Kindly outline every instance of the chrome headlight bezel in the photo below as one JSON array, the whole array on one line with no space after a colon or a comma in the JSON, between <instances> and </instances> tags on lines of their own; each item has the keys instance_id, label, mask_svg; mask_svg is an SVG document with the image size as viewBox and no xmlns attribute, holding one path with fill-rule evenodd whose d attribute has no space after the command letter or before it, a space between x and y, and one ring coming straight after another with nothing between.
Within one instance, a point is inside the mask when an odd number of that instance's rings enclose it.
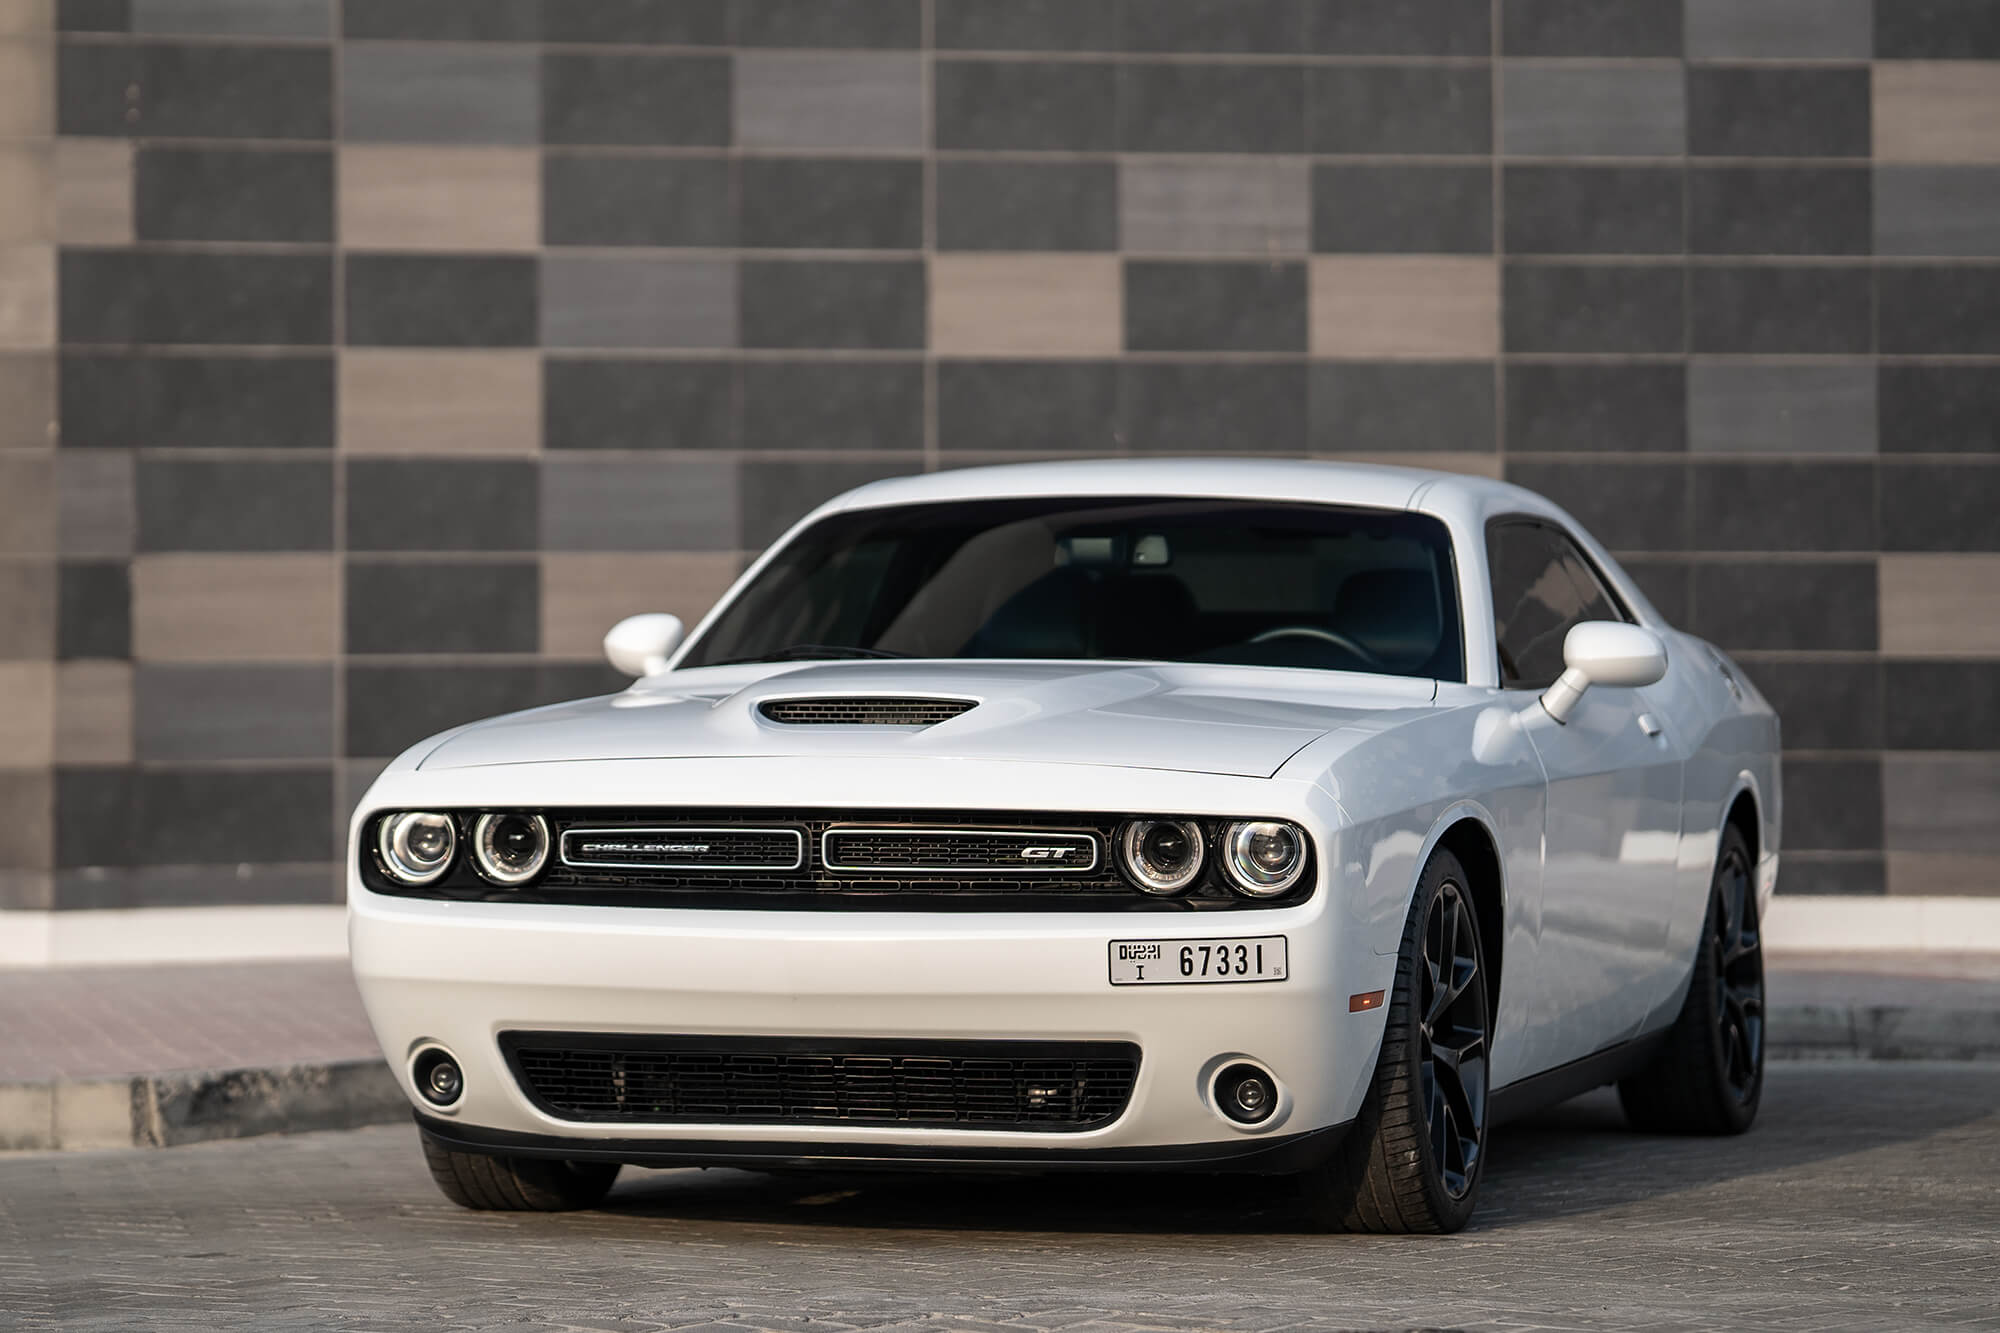
<instances>
[{"instance_id":1,"label":"chrome headlight bezel","mask_svg":"<svg viewBox=\"0 0 2000 1333\"><path fill-rule=\"evenodd\" d=\"M1274 898L1290 892L1299 882L1310 859L1310 843L1303 829L1287 820L1240 820L1231 822L1224 830L1220 858L1225 878L1234 891L1253 898ZM1283 871L1273 872L1258 863L1250 854L1250 846L1257 836L1268 836L1277 830L1292 838L1294 852L1290 862Z\"/></svg>"},{"instance_id":2,"label":"chrome headlight bezel","mask_svg":"<svg viewBox=\"0 0 2000 1333\"><path fill-rule=\"evenodd\" d=\"M1206 841L1200 824L1191 820L1135 819L1127 822L1119 832L1119 847L1121 868L1129 882L1142 891L1157 896L1173 896L1186 891L1199 881L1206 864ZM1162 824L1179 830L1187 840L1191 853L1187 867L1179 874L1163 876L1153 873L1147 868L1141 855L1142 842L1148 832Z\"/></svg>"},{"instance_id":3,"label":"chrome headlight bezel","mask_svg":"<svg viewBox=\"0 0 2000 1333\"><path fill-rule=\"evenodd\" d=\"M456 862L458 840L456 823L449 815L431 811L406 811L388 814L379 821L376 842L378 860L385 875L395 882L414 887L431 884L444 877ZM410 835L420 823L443 828L445 835L445 847L441 857L428 866L410 851Z\"/></svg>"},{"instance_id":4,"label":"chrome headlight bezel","mask_svg":"<svg viewBox=\"0 0 2000 1333\"><path fill-rule=\"evenodd\" d=\"M471 839L472 860L479 874L490 882L503 887L518 887L534 880L547 867L552 846L552 836L547 819L541 814L516 811L483 813L475 822ZM539 836L539 847L531 864L521 869L510 869L500 863L494 843L499 822L504 819L525 819Z\"/></svg>"}]
</instances>

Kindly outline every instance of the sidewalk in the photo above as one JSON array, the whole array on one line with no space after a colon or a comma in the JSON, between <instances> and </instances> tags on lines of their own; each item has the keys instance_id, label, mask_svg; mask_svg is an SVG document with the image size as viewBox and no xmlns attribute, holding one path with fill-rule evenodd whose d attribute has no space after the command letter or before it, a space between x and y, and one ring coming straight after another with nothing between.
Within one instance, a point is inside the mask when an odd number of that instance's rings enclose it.
<instances>
[{"instance_id":1,"label":"sidewalk","mask_svg":"<svg viewBox=\"0 0 2000 1333\"><path fill-rule=\"evenodd\" d=\"M0 970L0 1148L31 1149L169 1145L206 1139L398 1122L410 1113L374 1042L344 960L299 960L269 963ZM2000 1059L2000 954L1791 954L1770 959L1768 1041L1772 1058Z\"/></svg>"}]
</instances>

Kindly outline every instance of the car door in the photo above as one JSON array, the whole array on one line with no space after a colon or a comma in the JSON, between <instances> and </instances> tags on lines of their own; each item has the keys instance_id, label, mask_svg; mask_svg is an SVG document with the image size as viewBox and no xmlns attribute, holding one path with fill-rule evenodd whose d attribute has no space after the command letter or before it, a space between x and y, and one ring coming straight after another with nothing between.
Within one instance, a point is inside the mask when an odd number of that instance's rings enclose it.
<instances>
[{"instance_id":1,"label":"car door","mask_svg":"<svg viewBox=\"0 0 2000 1333\"><path fill-rule=\"evenodd\" d=\"M1633 619L1588 558L1563 529L1540 519L1507 518L1490 523L1487 534L1502 688L1518 695L1515 703L1547 777L1538 967L1531 1016L1547 1066L1566 1063L1635 1035L1659 993L1674 894L1681 812L1682 756L1661 712L1641 689L1592 686L1563 724L1555 721L1533 701L1563 670L1562 646L1568 630L1580 621Z\"/></svg>"}]
</instances>

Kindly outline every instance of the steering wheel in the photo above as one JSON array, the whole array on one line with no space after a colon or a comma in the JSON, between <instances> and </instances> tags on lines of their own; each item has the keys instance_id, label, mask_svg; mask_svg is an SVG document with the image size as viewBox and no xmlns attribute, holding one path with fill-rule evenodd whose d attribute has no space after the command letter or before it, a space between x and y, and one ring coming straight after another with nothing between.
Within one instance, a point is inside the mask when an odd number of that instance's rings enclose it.
<instances>
[{"instance_id":1,"label":"steering wheel","mask_svg":"<svg viewBox=\"0 0 2000 1333\"><path fill-rule=\"evenodd\" d=\"M1286 638L1309 638L1329 643L1345 651L1371 666L1383 666L1381 660L1357 641L1341 633L1310 625L1292 625L1275 627L1259 633L1251 638L1250 643L1263 643Z\"/></svg>"}]
</instances>

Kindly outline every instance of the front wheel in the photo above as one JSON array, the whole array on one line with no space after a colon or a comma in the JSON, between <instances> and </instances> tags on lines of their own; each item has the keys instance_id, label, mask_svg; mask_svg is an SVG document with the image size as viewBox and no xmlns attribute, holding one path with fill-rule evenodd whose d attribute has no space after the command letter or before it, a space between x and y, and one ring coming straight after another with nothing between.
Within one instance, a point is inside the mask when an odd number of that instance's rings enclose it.
<instances>
[{"instance_id":1,"label":"front wheel","mask_svg":"<svg viewBox=\"0 0 2000 1333\"><path fill-rule=\"evenodd\" d=\"M467 1209L548 1212L590 1208L601 1202L610 1189L620 1168L617 1163L593 1163L461 1152L448 1147L428 1132L420 1130L423 1152L434 1182L449 1200Z\"/></svg>"}]
</instances>

